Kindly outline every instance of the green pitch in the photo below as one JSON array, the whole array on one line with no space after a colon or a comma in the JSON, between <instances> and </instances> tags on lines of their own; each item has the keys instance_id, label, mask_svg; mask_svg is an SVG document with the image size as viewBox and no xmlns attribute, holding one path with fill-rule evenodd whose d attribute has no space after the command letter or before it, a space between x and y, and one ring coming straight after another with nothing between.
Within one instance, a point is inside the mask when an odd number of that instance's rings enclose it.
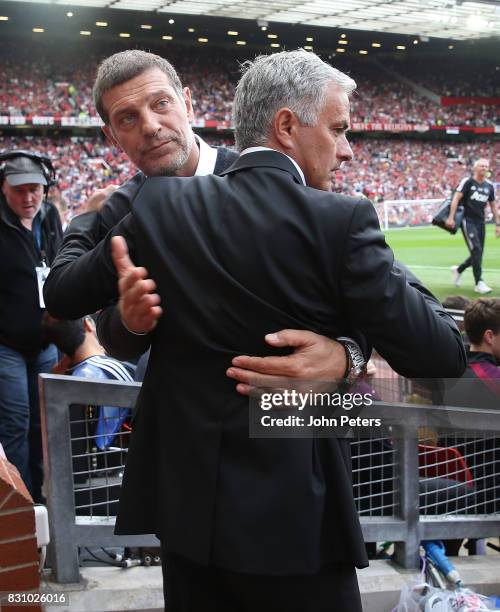
<instances>
[{"instance_id":1,"label":"green pitch","mask_svg":"<svg viewBox=\"0 0 500 612\"><path fill-rule=\"evenodd\" d=\"M468 268L462 276L460 288L454 286L450 269L454 265L458 265L467 258L468 252L461 232L453 236L437 227L397 229L385 232L387 242L393 250L397 259L406 264L427 287L441 300L450 295L462 295L473 298L481 297L474 291L474 283L472 268ZM488 223L485 249L483 259L483 279L494 291L487 296L494 297L500 297L500 238L495 238L495 226Z\"/></svg>"}]
</instances>

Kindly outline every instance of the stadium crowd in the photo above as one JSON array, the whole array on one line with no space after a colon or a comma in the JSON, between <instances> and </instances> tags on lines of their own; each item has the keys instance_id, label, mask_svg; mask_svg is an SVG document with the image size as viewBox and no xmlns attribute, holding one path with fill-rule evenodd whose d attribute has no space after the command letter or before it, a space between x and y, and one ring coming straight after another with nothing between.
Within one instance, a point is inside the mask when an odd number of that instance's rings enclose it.
<instances>
[{"instance_id":1,"label":"stadium crowd","mask_svg":"<svg viewBox=\"0 0 500 612\"><path fill-rule=\"evenodd\" d=\"M400 140L378 138L374 139L358 139L351 142L355 159L337 172L335 190L347 194L363 194L378 203L388 200L411 200L444 198L449 195L466 172L471 162L479 157L490 158L492 167L500 167L500 142L459 143ZM112 183L120 184L135 174L135 169L122 152L99 137L61 137L56 139L45 137L16 138L12 137L0 137L0 150L15 148L34 150L45 153L53 160L57 173L57 184L50 196L61 212L63 223L67 223L74 215L83 211L87 198L97 189ZM412 224L417 225L429 223L434 207L418 207L402 205L391 210L390 225ZM203 138L212 145L234 146L232 137L213 133L203 133Z\"/></svg>"},{"instance_id":2,"label":"stadium crowd","mask_svg":"<svg viewBox=\"0 0 500 612\"><path fill-rule=\"evenodd\" d=\"M500 73L491 68L492 76L489 82L478 78L474 65L460 77L460 86L451 87L450 71L441 69L440 63L426 64L425 81L421 69L417 67L414 78L413 63L393 66L390 59L384 64L367 62L357 58L335 58L333 63L343 70L350 73L360 86L353 100L352 121L364 123L378 122L435 125L460 125L482 127L500 124L500 106L481 104L471 104L456 106L443 106L431 96L433 92L442 95L482 95L486 92L498 95ZM96 67L109 48L97 46L90 51L78 46L67 51L65 62L61 64L57 48L44 44L35 55L24 49L14 48L7 42L0 53L0 115L24 115L96 117L91 97L91 89ZM230 121L235 84L238 77L238 59L232 51L212 48L210 54L201 54L195 49L168 46L168 56L183 78L183 82L191 89L196 119L201 120ZM399 79L398 74L429 88L429 97L418 94L407 82ZM166 54L164 46L159 52ZM383 67L389 68L392 72L386 72Z\"/></svg>"}]
</instances>

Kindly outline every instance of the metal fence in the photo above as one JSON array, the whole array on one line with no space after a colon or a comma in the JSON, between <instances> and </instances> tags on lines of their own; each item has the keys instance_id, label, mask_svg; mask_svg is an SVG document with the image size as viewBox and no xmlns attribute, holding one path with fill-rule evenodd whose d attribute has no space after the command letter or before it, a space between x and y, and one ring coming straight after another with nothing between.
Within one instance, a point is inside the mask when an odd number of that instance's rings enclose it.
<instances>
[{"instance_id":1,"label":"metal fence","mask_svg":"<svg viewBox=\"0 0 500 612\"><path fill-rule=\"evenodd\" d=\"M390 396L390 400L370 406L370 416L393 424L385 434L352 440L354 494L366 542L390 541L395 543L395 560L405 567L416 567L419 559L419 544L422 539L455 539L459 537L483 538L500 533L500 440L495 439L495 432L500 432L500 410L459 408L403 403L400 398L411 398L414 390L405 382L392 377L379 385L383 395ZM135 383L103 382L47 374L41 376L42 422L51 540L49 555L56 580L63 583L79 581L78 547L111 546L158 546L158 541L153 535L115 536L113 531L120 485L130 432L122 430L105 450L98 450L95 429L97 415L94 407L102 405L128 407L135 405L140 385Z\"/></svg>"}]
</instances>

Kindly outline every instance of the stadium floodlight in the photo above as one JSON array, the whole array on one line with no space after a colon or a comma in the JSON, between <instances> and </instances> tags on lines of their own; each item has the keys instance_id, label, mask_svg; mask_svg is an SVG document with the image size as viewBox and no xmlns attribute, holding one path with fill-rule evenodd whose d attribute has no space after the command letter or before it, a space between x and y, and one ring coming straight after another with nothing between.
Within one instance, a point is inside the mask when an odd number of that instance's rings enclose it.
<instances>
[{"instance_id":1,"label":"stadium floodlight","mask_svg":"<svg viewBox=\"0 0 500 612\"><path fill-rule=\"evenodd\" d=\"M9 19L9 17L7 16L0 16L0 21L8 21Z\"/></svg>"},{"instance_id":2,"label":"stadium floodlight","mask_svg":"<svg viewBox=\"0 0 500 612\"><path fill-rule=\"evenodd\" d=\"M488 24L487 20L485 19L480 15L470 15L467 19L467 26L470 30L474 30L486 28Z\"/></svg>"},{"instance_id":3,"label":"stadium floodlight","mask_svg":"<svg viewBox=\"0 0 500 612\"><path fill-rule=\"evenodd\" d=\"M498 0L457 0L457 5L466 7L471 8L485 8L485 6L493 7L498 9Z\"/></svg>"}]
</instances>

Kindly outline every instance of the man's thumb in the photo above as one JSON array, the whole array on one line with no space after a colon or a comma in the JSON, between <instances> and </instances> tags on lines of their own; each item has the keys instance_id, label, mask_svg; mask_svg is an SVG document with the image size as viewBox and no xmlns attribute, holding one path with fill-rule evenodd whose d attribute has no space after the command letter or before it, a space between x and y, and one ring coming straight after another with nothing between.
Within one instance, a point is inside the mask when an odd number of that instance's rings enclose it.
<instances>
[{"instance_id":1,"label":"man's thumb","mask_svg":"<svg viewBox=\"0 0 500 612\"><path fill-rule=\"evenodd\" d=\"M111 240L112 254L113 262L119 276L122 276L127 273L130 268L135 267L129 256L127 244L125 240L122 236L114 236Z\"/></svg>"},{"instance_id":2,"label":"man's thumb","mask_svg":"<svg viewBox=\"0 0 500 612\"><path fill-rule=\"evenodd\" d=\"M299 347L304 346L310 342L310 332L303 330L285 329L274 333L268 334L264 337L267 343L275 347L283 347L287 346L294 347Z\"/></svg>"}]
</instances>

